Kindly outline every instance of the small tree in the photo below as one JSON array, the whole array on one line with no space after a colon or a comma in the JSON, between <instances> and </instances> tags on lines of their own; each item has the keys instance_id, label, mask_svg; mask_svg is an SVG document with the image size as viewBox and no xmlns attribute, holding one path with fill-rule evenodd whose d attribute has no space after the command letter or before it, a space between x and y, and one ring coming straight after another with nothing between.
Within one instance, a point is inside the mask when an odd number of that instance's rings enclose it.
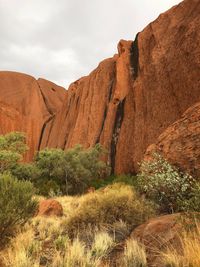
<instances>
[{"instance_id":1,"label":"small tree","mask_svg":"<svg viewBox=\"0 0 200 267\"><path fill-rule=\"evenodd\" d=\"M44 184L44 187L48 183L49 185L60 186L62 192L68 194L74 194L83 192L87 188L89 181L93 178L101 177L107 175L109 171L108 165L99 159L104 152L103 148L99 145L89 149L83 149L83 146L78 145L73 148L66 151L59 149L45 149L39 152L35 159L35 165L39 171L39 175L35 182L39 185Z\"/></svg>"},{"instance_id":2,"label":"small tree","mask_svg":"<svg viewBox=\"0 0 200 267\"><path fill-rule=\"evenodd\" d=\"M14 169L22 158L22 156L25 152L27 149L25 142L26 141L25 136L23 133L15 132L11 132L11 133L4 135L0 135L0 173L2 173L5 171L10 171Z\"/></svg>"},{"instance_id":3,"label":"small tree","mask_svg":"<svg viewBox=\"0 0 200 267\"><path fill-rule=\"evenodd\" d=\"M36 201L32 200L33 195L34 191L33 187L31 183L27 181L19 181L11 176L10 174L5 174L0 174L0 232L0 244L2 244L6 239L14 234L16 229L20 226L24 224L34 213L36 208Z\"/></svg>"},{"instance_id":4,"label":"small tree","mask_svg":"<svg viewBox=\"0 0 200 267\"><path fill-rule=\"evenodd\" d=\"M194 189L196 186L196 182L193 177L188 174L181 172L175 167L168 163L161 155L154 153L151 161L143 161L140 168L140 172L137 177L139 190L143 193L150 199L154 201L161 206L161 212L175 212L185 210L189 207L189 201L193 195Z\"/></svg>"}]
</instances>

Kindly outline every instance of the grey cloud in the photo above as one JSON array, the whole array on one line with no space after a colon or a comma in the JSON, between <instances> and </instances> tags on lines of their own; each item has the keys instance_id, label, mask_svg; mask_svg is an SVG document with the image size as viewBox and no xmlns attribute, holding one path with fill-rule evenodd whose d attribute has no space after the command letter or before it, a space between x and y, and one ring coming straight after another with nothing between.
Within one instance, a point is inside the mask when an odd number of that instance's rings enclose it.
<instances>
[{"instance_id":1,"label":"grey cloud","mask_svg":"<svg viewBox=\"0 0 200 267\"><path fill-rule=\"evenodd\" d=\"M36 77L43 77L58 83L64 86L84 75L88 74L100 61L107 57L111 57L116 51L117 42L121 39L134 39L136 33L144 28L151 20L155 19L158 15L179 2L181 0L151 0L153 1L145 0L138 1L130 0L58 0L0 0L0 70L10 70L24 72L32 75Z\"/></svg>"}]
</instances>

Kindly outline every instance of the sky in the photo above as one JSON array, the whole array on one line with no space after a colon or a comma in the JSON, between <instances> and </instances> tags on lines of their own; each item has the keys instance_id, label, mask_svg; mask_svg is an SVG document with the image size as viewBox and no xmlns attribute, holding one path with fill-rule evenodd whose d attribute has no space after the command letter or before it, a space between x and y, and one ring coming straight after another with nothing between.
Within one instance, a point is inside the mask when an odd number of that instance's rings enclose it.
<instances>
[{"instance_id":1,"label":"sky","mask_svg":"<svg viewBox=\"0 0 200 267\"><path fill-rule=\"evenodd\" d=\"M120 39L134 40L137 33L142 30L149 23L157 18L159 14L164 12L182 0L74 0L0 0L0 70L5 70L21 72L29 74L37 78L41 77L52 81L67 88L69 84L83 76L87 75L104 59L113 56L117 51L117 44Z\"/></svg>"}]
</instances>

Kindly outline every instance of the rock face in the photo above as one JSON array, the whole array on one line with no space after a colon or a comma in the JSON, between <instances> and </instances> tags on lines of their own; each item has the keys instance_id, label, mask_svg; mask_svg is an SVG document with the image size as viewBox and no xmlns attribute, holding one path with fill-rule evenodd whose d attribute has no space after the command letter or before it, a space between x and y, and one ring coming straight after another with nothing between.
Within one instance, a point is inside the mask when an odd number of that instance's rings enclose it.
<instances>
[{"instance_id":1,"label":"rock face","mask_svg":"<svg viewBox=\"0 0 200 267\"><path fill-rule=\"evenodd\" d=\"M54 117L61 107L66 91L62 88L48 81L41 79L37 80L29 75L12 72L1 72L0 73L0 134L5 134L12 131L18 131L25 132L27 137L27 142L30 148L26 156L27 161L33 158L34 152L44 146L46 141L48 138L48 129L53 120Z\"/></svg>"},{"instance_id":2,"label":"rock face","mask_svg":"<svg viewBox=\"0 0 200 267\"><path fill-rule=\"evenodd\" d=\"M138 164L142 159L148 146L156 142L161 133L168 127L180 118L184 111L200 100L200 30L200 0L186 0L162 15L139 33L134 41L121 40L118 45L118 54L101 62L97 68L87 76L82 78L71 84L66 94L59 88L46 81L40 79L37 81L29 76L12 75L12 82L9 82L9 94L5 93L7 86L5 79L6 74L0 74L1 105L2 110L8 109L0 117L2 126L1 133L15 129L27 131L30 140L31 150L29 154L30 159L35 150L48 146L66 149L80 143L86 148L100 142L109 152L107 160L111 163L113 173L133 173L137 171ZM29 91L24 88L31 88Z\"/></svg>"},{"instance_id":3,"label":"rock face","mask_svg":"<svg viewBox=\"0 0 200 267\"><path fill-rule=\"evenodd\" d=\"M48 146L59 147L65 149L79 142L88 148L98 142L102 143L109 151L109 160L115 173L128 172L135 172L139 162L142 158L148 146L156 141L159 135L170 125L176 121L187 108L200 100L200 33L199 29L200 25L200 0L185 0L179 5L160 15L158 19L145 28L142 32L138 34L134 42L121 40L118 46L118 55L104 61L88 76L82 78L71 85L60 113L56 115L53 127L49 137Z\"/></svg>"},{"instance_id":4,"label":"rock face","mask_svg":"<svg viewBox=\"0 0 200 267\"><path fill-rule=\"evenodd\" d=\"M60 217L63 216L63 209L61 204L57 201L53 199L46 199L48 200L44 200L39 203L39 207L38 209L37 216L56 216Z\"/></svg>"},{"instance_id":5,"label":"rock face","mask_svg":"<svg viewBox=\"0 0 200 267\"><path fill-rule=\"evenodd\" d=\"M200 178L200 102L191 107L184 113L182 117L166 129L158 138L155 144L150 145L147 150L145 156L147 160L153 152L157 152L161 154L172 163L176 165L180 168L189 173L195 177Z\"/></svg>"}]
</instances>

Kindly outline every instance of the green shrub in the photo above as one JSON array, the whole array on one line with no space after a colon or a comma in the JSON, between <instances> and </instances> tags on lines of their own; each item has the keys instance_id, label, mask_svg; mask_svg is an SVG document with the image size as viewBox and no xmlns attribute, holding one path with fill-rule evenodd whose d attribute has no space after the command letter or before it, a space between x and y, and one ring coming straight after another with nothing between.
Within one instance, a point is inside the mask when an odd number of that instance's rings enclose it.
<instances>
[{"instance_id":1,"label":"green shrub","mask_svg":"<svg viewBox=\"0 0 200 267\"><path fill-rule=\"evenodd\" d=\"M140 197L138 195L132 187L127 185L121 184L115 184L107 187L101 190L85 195L83 199L79 202L79 206L75 209L73 214L64 222L64 227L69 235L74 237L81 232L85 233L86 229L98 227L100 230L101 226L112 225L116 222L121 221L125 222L131 229L142 223L155 213L154 209L151 203Z\"/></svg>"},{"instance_id":2,"label":"green shrub","mask_svg":"<svg viewBox=\"0 0 200 267\"><path fill-rule=\"evenodd\" d=\"M25 136L23 133L16 132L12 132L5 135L0 135L0 173L2 173L5 171L11 171L17 167L18 163L22 158L23 154L26 152L27 148L25 141L26 141Z\"/></svg>"},{"instance_id":3,"label":"green shrub","mask_svg":"<svg viewBox=\"0 0 200 267\"><path fill-rule=\"evenodd\" d=\"M151 161L143 161L140 168L140 172L137 178L137 186L141 193L145 193L146 196L160 205L161 212L176 212L180 211L193 210L190 201L191 197L194 197L194 194L197 194L197 188L195 192L195 189L197 184L193 177L188 174L181 172L175 167L171 165L163 158L158 154L154 154Z\"/></svg>"},{"instance_id":4,"label":"green shrub","mask_svg":"<svg viewBox=\"0 0 200 267\"><path fill-rule=\"evenodd\" d=\"M36 179L34 186L35 184L36 189L36 193L40 195L48 197L52 197L59 196L63 194L60 189L61 188L59 184L55 180L49 179L51 180L46 180L42 181L41 179L37 180Z\"/></svg>"},{"instance_id":5,"label":"green shrub","mask_svg":"<svg viewBox=\"0 0 200 267\"><path fill-rule=\"evenodd\" d=\"M109 174L110 169L100 158L104 152L103 148L99 144L92 148L87 149L83 149L83 146L78 145L73 148L65 151L58 149L45 149L39 152L35 159L34 164L38 171L38 177L34 179L34 183L43 194L48 195L49 193L49 189L54 190L54 186L59 186L63 194L80 194L86 191L86 190L90 185L91 180L95 178L100 178L105 176ZM51 181L51 185L53 185L53 188L47 186L41 187L42 184L48 183L48 181ZM54 185L52 182L54 180Z\"/></svg>"},{"instance_id":6,"label":"green shrub","mask_svg":"<svg viewBox=\"0 0 200 267\"><path fill-rule=\"evenodd\" d=\"M191 189L190 198L184 201L184 211L193 211L200 212L200 184L198 181Z\"/></svg>"},{"instance_id":7,"label":"green shrub","mask_svg":"<svg viewBox=\"0 0 200 267\"><path fill-rule=\"evenodd\" d=\"M36 205L36 201L32 200L32 198L34 191L32 184L29 182L19 181L15 178L14 178L9 174L0 174L0 211L1 209L0 216L0 245L9 237L13 235L17 227L22 225L32 216L35 211Z\"/></svg>"},{"instance_id":8,"label":"green shrub","mask_svg":"<svg viewBox=\"0 0 200 267\"><path fill-rule=\"evenodd\" d=\"M114 178L115 180L116 176L112 175L110 176L109 176L103 179L101 178L95 178L95 179L93 178L90 183L89 182L90 187L94 187L96 190L114 183Z\"/></svg>"}]
</instances>

